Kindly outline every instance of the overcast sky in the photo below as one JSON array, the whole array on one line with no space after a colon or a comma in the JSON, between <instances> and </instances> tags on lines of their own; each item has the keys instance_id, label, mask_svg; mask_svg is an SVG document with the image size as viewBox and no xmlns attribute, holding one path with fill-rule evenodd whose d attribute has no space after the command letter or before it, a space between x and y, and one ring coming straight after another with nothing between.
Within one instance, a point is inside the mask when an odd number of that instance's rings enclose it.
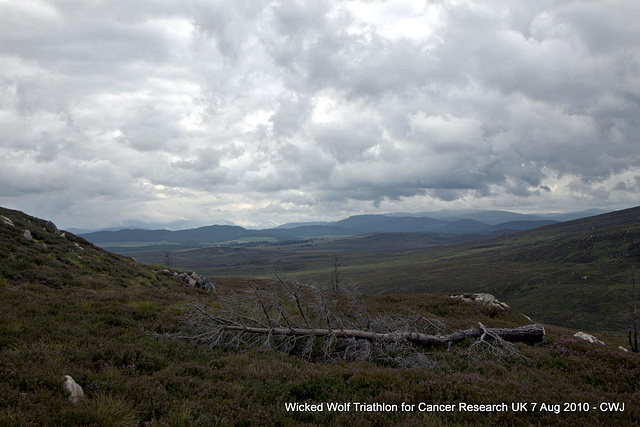
<instances>
[{"instance_id":1,"label":"overcast sky","mask_svg":"<svg viewBox=\"0 0 640 427\"><path fill-rule=\"evenodd\" d=\"M286 222L339 219L354 214L465 208L502 209L524 212L570 211L591 208L616 209L640 205L640 2L636 0L411 1L95 0L0 0L0 205L52 220L62 227L94 228L145 223L179 228L229 222L248 227L268 227Z\"/></svg>"}]
</instances>

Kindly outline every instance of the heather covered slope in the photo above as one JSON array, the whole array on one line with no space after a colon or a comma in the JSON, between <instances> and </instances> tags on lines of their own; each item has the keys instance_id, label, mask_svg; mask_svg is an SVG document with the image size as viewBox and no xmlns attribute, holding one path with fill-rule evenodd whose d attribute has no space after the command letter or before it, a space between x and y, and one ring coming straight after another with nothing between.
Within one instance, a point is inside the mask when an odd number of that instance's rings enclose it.
<instances>
[{"instance_id":1,"label":"heather covered slope","mask_svg":"<svg viewBox=\"0 0 640 427\"><path fill-rule=\"evenodd\" d=\"M156 276L149 267L139 264L132 259L104 251L84 239L58 229L52 222L40 219L12 210L0 208L0 214L5 219L0 219L0 280L12 285L33 284L41 284L51 288L78 287L97 289L108 287L126 287L140 285L152 286L163 284L165 280Z\"/></svg>"},{"instance_id":2,"label":"heather covered slope","mask_svg":"<svg viewBox=\"0 0 640 427\"><path fill-rule=\"evenodd\" d=\"M434 364L429 368L398 369L381 364L363 362L317 363L267 348L224 347L212 349L180 340L153 335L183 330L179 318L191 300L214 307L219 297L234 292L243 299L252 283L266 289L270 284L256 280L215 278L217 293L187 287L171 276L155 273L153 268L101 250L68 233L64 238L51 224L18 212L2 209L0 213L14 224L0 223L0 425L289 425L346 424L391 425L414 423L425 425L538 425L629 425L640 418L640 375L638 355L617 350L618 343L600 335L608 344L601 346L576 340L572 331L548 327L546 342L535 346L515 345L523 357L503 360L469 351L469 342L442 349L426 349ZM481 323L489 327L512 327L529 323L519 312L465 302L445 295L410 295L362 296L369 313L416 314L444 322L450 331ZM406 411L292 412L286 410L286 403L329 403L416 404L414 410ZM493 412L464 412L457 409L458 403L483 404L541 402L560 406L559 413L549 410ZM68 401L61 387L63 375L71 375L84 389L86 397L75 406ZM417 410L419 402L457 405L454 411L430 412ZM564 402L588 402L588 411L564 411ZM601 403L624 404L624 411L602 411ZM29 229L32 239L24 237L24 230Z\"/></svg>"}]
</instances>

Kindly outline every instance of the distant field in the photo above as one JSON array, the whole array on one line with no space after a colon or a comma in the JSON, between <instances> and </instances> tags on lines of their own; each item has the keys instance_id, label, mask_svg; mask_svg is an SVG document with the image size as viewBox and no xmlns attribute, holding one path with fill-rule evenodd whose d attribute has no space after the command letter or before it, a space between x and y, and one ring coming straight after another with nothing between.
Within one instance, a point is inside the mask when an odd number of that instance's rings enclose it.
<instances>
[{"instance_id":1,"label":"distant field","mask_svg":"<svg viewBox=\"0 0 640 427\"><path fill-rule=\"evenodd\" d=\"M150 242L146 241L132 241L130 242L105 242L100 244L100 247L107 249L112 248L137 248L155 246L170 246L177 247L181 244L165 241Z\"/></svg>"},{"instance_id":2,"label":"distant field","mask_svg":"<svg viewBox=\"0 0 640 427\"><path fill-rule=\"evenodd\" d=\"M210 243L201 243L202 246L220 246L236 244L242 244L264 242L276 242L279 240L274 237L245 237L237 239L220 242Z\"/></svg>"}]
</instances>

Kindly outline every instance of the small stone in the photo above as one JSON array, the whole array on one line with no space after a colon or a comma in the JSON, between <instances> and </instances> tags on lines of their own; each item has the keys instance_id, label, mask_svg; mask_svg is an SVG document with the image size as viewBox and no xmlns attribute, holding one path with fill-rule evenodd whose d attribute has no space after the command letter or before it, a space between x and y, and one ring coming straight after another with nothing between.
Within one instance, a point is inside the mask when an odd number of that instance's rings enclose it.
<instances>
[{"instance_id":1,"label":"small stone","mask_svg":"<svg viewBox=\"0 0 640 427\"><path fill-rule=\"evenodd\" d=\"M76 404L78 400L84 397L84 393L82 387L78 384L75 381L71 376L65 375L64 379L63 389L69 392L69 399L71 403Z\"/></svg>"}]
</instances>

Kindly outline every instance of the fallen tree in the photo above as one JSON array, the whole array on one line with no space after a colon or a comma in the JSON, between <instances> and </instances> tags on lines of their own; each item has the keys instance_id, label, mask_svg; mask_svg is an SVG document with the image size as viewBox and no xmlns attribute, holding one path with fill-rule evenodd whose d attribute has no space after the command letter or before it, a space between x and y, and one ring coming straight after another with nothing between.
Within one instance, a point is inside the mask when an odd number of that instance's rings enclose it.
<instances>
[{"instance_id":1,"label":"fallen tree","mask_svg":"<svg viewBox=\"0 0 640 427\"><path fill-rule=\"evenodd\" d=\"M439 319L425 317L413 312L411 316L367 315L361 300L351 293L327 294L316 287L286 281L276 274L275 284L279 285L270 290L253 289L252 295L240 297L234 294L219 298L211 309L194 302L184 319L186 333L178 334L180 338L192 340L213 346L228 345L259 344L292 353L297 353L308 359L319 360L366 360L380 362L389 362L401 366L430 365L428 358L418 347L450 346L469 338L477 339L468 349L476 356L485 355L501 359L523 358L512 343L519 342L530 344L540 343L544 338L545 331L542 325L534 324L512 328L487 328L479 322L477 327L443 333L446 327Z\"/></svg>"},{"instance_id":2,"label":"fallen tree","mask_svg":"<svg viewBox=\"0 0 640 427\"><path fill-rule=\"evenodd\" d=\"M271 336L303 336L346 338L364 339L370 341L392 341L405 340L413 344L424 346L434 346L454 344L467 338L480 338L487 335L509 342L523 342L529 344L535 344L543 341L545 334L544 326L537 324L533 324L512 328L485 328L480 322L478 328L470 328L443 335L432 335L416 332L398 332L384 333L355 329L327 329L283 327L254 327L236 323L227 319L212 315L206 312L201 305L193 305L194 310L198 311L219 326L219 331L224 331L253 334L259 334ZM245 317L245 320L256 320Z\"/></svg>"}]
</instances>

